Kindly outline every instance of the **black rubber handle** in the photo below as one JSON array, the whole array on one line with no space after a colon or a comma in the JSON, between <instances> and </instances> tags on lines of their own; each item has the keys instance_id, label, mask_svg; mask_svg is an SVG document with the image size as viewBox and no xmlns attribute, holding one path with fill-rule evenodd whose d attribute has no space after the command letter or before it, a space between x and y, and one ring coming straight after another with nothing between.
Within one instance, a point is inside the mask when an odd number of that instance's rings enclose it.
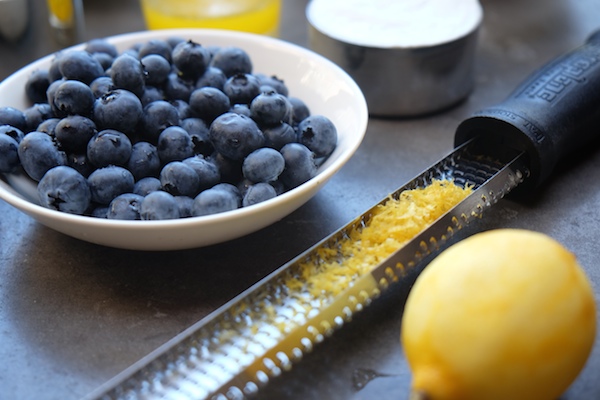
<instances>
[{"instance_id":1,"label":"black rubber handle","mask_svg":"<svg viewBox=\"0 0 600 400\"><path fill-rule=\"evenodd\" d=\"M529 77L502 103L479 111L459 125L455 134L455 145L457 146L475 137L479 137L478 142L483 143L486 150L492 153L505 149L527 152L531 176L523 184L529 191L538 186L548 178L558 161L589 142L595 137L600 137L600 30L590 36L584 45L548 63Z\"/></svg>"}]
</instances>

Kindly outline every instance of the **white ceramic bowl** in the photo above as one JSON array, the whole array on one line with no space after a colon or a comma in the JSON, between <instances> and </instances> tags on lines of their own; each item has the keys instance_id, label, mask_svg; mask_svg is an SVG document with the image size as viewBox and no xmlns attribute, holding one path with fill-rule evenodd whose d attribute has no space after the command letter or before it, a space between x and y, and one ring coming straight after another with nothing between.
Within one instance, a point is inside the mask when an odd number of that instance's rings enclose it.
<instances>
[{"instance_id":1,"label":"white ceramic bowl","mask_svg":"<svg viewBox=\"0 0 600 400\"><path fill-rule=\"evenodd\" d=\"M277 76L285 81L291 95L303 99L313 114L322 114L331 119L338 129L338 143L334 152L320 168L316 177L294 189L262 203L215 215L160 221L128 221L110 220L69 214L45 208L37 204L35 183L21 176L0 174L0 198L50 228L79 239L94 243L113 247L138 250L174 250L206 246L240 237L256 231L281 219L305 203L349 160L360 144L366 131L368 114L365 98L356 83L342 69L318 54L299 46L280 40L268 37L230 31L188 29L178 30L149 31L115 36L109 39L120 50L124 50L137 43L142 43L154 38L164 38L175 36L191 39L203 45L230 46L239 46L248 52L254 64L254 72ZM49 55L21 69L0 83L0 106L10 106L24 110L29 104L24 93L24 85L28 77L34 70L48 67L53 57ZM84 48L80 45L73 48Z\"/></svg>"}]
</instances>

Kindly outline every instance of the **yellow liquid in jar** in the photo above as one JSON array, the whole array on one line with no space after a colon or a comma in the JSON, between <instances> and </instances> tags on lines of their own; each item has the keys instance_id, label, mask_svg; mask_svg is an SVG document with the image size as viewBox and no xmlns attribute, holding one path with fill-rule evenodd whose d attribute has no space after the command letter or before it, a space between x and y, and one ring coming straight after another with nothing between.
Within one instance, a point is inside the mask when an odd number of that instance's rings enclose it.
<instances>
[{"instance_id":1,"label":"yellow liquid in jar","mask_svg":"<svg viewBox=\"0 0 600 400\"><path fill-rule=\"evenodd\" d=\"M71 23L73 19L74 9L72 0L47 0L47 3L51 18L55 18L57 21L57 23L67 24Z\"/></svg>"},{"instance_id":2,"label":"yellow liquid in jar","mask_svg":"<svg viewBox=\"0 0 600 400\"><path fill-rule=\"evenodd\" d=\"M141 4L148 29L191 28L203 28L235 30L274 36L278 34L281 0L238 0L234 1L214 0L177 0L171 1L143 0Z\"/></svg>"}]
</instances>

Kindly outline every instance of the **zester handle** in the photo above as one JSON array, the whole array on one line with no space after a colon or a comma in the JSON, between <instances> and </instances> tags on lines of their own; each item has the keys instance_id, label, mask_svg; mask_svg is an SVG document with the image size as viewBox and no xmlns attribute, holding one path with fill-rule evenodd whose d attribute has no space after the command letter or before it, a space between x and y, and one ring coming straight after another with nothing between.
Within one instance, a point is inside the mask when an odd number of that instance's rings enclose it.
<instances>
[{"instance_id":1,"label":"zester handle","mask_svg":"<svg viewBox=\"0 0 600 400\"><path fill-rule=\"evenodd\" d=\"M510 149L526 152L531 174L521 187L521 191L534 189L547 179L560 159L571 154L577 149L582 147L596 136L600 136L600 30L590 36L584 45L548 63L536 71L519 86L505 101L477 112L459 125L455 134L455 146L459 145L474 137L479 137L478 142L483 143L486 152L494 153L503 149Z\"/></svg>"}]
</instances>

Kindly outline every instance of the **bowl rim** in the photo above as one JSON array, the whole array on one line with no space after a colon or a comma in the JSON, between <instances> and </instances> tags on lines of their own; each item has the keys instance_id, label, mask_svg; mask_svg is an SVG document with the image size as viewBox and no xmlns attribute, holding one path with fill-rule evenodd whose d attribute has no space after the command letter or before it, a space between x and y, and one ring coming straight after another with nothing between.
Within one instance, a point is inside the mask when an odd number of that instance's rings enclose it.
<instances>
[{"instance_id":1,"label":"bowl rim","mask_svg":"<svg viewBox=\"0 0 600 400\"><path fill-rule=\"evenodd\" d=\"M359 124L353 128L357 132L346 148L329 163L319 166L318 174L308 181L273 198L254 205L216 214L167 220L112 220L83 215L77 215L50 209L31 201L11 185L11 174L0 174L0 198L16 208L34 217L38 216L47 219L53 219L63 223L89 225L92 230L95 226L107 228L112 227L119 229L125 228L129 231L140 231L156 228L168 228L173 229L206 225L212 226L225 222L232 222L238 219L248 218L267 209L293 201L297 196L310 195L296 209L310 199L316 190L326 182L353 156L365 136L368 123L368 111L365 98L357 84L345 71L328 59L304 47L284 40L251 33L216 29L192 28L194 29L173 29L133 32L105 37L109 42L114 43L121 52L126 43L140 42L154 38L164 38L174 36L188 36L192 39L203 36L208 37L216 37L220 39L243 40L289 50L322 63L333 69L356 96L361 95L355 99ZM56 51L22 67L0 82L0 91L13 81L22 79L24 74L49 63L56 53ZM87 42L84 42L59 51L66 51L83 49Z\"/></svg>"}]
</instances>

